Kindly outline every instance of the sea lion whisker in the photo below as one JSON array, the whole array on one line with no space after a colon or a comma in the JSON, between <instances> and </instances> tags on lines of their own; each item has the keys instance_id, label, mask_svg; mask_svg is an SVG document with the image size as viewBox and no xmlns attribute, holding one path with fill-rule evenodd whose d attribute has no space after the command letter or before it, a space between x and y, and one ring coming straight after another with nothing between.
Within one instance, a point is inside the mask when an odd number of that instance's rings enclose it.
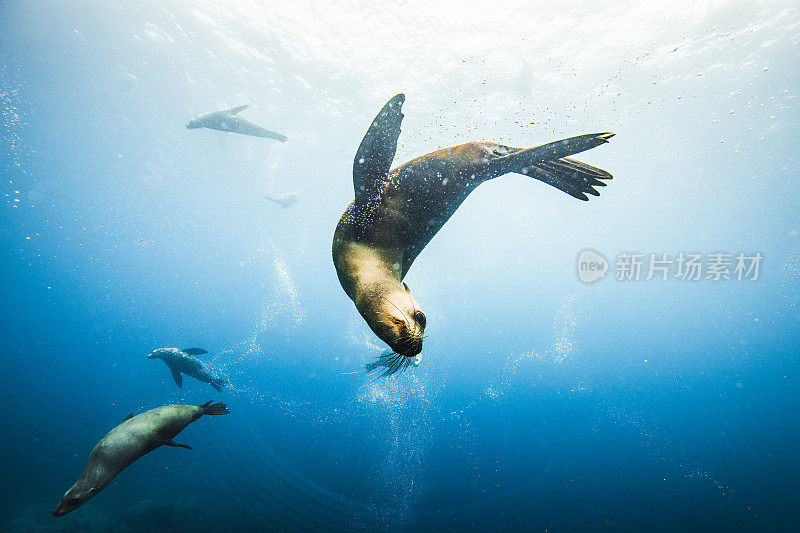
<instances>
[{"instance_id":1,"label":"sea lion whisker","mask_svg":"<svg viewBox=\"0 0 800 533\"><path fill-rule=\"evenodd\" d=\"M393 351L389 351L379 355L376 361L367 364L365 368L365 372L369 373L381 368L388 369L381 375L386 375L386 372L394 366L395 362L399 360L403 356Z\"/></svg>"},{"instance_id":2,"label":"sea lion whisker","mask_svg":"<svg viewBox=\"0 0 800 533\"><path fill-rule=\"evenodd\" d=\"M384 370L380 375L376 376L375 380L383 377L387 377L399 372L403 371L409 367L413 359L396 352L390 351L382 354L378 356L377 360L372 363L368 363L364 371L370 373L382 367Z\"/></svg>"},{"instance_id":3,"label":"sea lion whisker","mask_svg":"<svg viewBox=\"0 0 800 533\"><path fill-rule=\"evenodd\" d=\"M400 361L400 365L398 370L405 371L408 367L410 363L410 362L413 358L408 357L404 357L402 361Z\"/></svg>"},{"instance_id":4,"label":"sea lion whisker","mask_svg":"<svg viewBox=\"0 0 800 533\"><path fill-rule=\"evenodd\" d=\"M384 362L384 366L391 366L396 361L399 356L398 354L394 353L391 354L391 355L385 358Z\"/></svg>"},{"instance_id":5,"label":"sea lion whisker","mask_svg":"<svg viewBox=\"0 0 800 533\"><path fill-rule=\"evenodd\" d=\"M398 360L394 359L392 362L383 373L382 376L384 377L389 376L395 373L399 367Z\"/></svg>"}]
</instances>

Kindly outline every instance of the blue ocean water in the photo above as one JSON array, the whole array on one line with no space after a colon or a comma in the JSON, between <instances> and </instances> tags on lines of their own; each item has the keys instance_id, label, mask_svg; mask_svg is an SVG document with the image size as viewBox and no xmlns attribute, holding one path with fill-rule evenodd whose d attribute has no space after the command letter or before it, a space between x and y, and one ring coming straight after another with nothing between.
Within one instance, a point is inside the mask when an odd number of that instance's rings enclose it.
<instances>
[{"instance_id":1,"label":"blue ocean water","mask_svg":"<svg viewBox=\"0 0 800 533\"><path fill-rule=\"evenodd\" d=\"M437 2L175 1L8 1L0 3L0 173L0 285L3 340L0 531L482 530L487 531L794 531L799 518L800 440L798 342L800 338L800 105L800 7L791 2ZM614 131L613 141L578 157L615 175L600 197L583 203L528 177L512 174L479 186L421 254L406 278L428 321L421 365L383 380L357 372L384 349L341 289L330 258L333 227L352 198L352 157L373 116L398 91L407 94L396 164L440 148L480 139L526 147L588 132ZM161 447L133 464L95 498L64 518L49 515L81 471L94 444L128 414L172 403L199 403L224 400L232 414L199 419L176 438L194 449ZM178 389L163 363L145 358L156 347L204 347L205 361L231 382L221 393L189 377ZM290 138L288 143L183 127L196 114L245 104L243 115ZM706 267L714 253L731 255L730 280L675 278L679 254L700 254ZM588 284L579 280L577 258L584 249L596 250L609 264L605 278ZM735 279L737 254L762 257L757 278ZM642 254L641 279L617 280L624 254ZM647 279L651 254L671 260L668 279ZM300 202L283 210L263 196L297 191Z\"/></svg>"}]
</instances>

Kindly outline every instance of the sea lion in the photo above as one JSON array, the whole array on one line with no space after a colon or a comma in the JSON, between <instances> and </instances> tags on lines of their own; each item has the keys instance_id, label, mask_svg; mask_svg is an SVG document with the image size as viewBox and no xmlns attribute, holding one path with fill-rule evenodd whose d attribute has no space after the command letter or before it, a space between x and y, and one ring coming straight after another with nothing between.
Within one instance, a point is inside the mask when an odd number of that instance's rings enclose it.
<instances>
[{"instance_id":1,"label":"sea lion","mask_svg":"<svg viewBox=\"0 0 800 533\"><path fill-rule=\"evenodd\" d=\"M403 279L417 256L473 190L481 183L508 173L519 173L542 181L580 200L588 200L587 194L599 196L595 186L605 186L602 180L613 178L608 172L567 157L606 143L613 133L596 133L577 136L527 149L515 148L491 142L473 142L432 152L390 170L400 132L404 94L397 94L385 105L371 124L356 153L353 169L355 198L344 212L335 230L332 247L333 262L341 285L373 332L393 350L393 354L380 356L378 363L389 374L407 367L421 351L426 318Z\"/></svg>"},{"instance_id":2,"label":"sea lion","mask_svg":"<svg viewBox=\"0 0 800 533\"><path fill-rule=\"evenodd\" d=\"M182 387L182 374L192 377L204 383L208 383L218 391L221 391L223 386L227 384L227 381L210 373L204 364L194 356L206 354L206 350L199 348L187 348L183 349L173 348L163 348L152 351L148 356L148 359L162 359L169 368L178 387Z\"/></svg>"},{"instance_id":3,"label":"sea lion","mask_svg":"<svg viewBox=\"0 0 800 533\"><path fill-rule=\"evenodd\" d=\"M238 113L249 107L249 105L243 105L228 110L214 111L199 115L190 120L186 125L187 129L209 128L226 132L234 133L278 140L285 143L288 139L285 135L265 129L254 122L244 117L238 116Z\"/></svg>"},{"instance_id":4,"label":"sea lion","mask_svg":"<svg viewBox=\"0 0 800 533\"><path fill-rule=\"evenodd\" d=\"M265 195L266 199L278 204L283 208L286 208L294 204L299 201L299 193L295 192L289 192L276 195Z\"/></svg>"},{"instance_id":5,"label":"sea lion","mask_svg":"<svg viewBox=\"0 0 800 533\"><path fill-rule=\"evenodd\" d=\"M104 488L123 470L139 458L163 445L192 449L188 445L176 443L172 439L188 425L205 415L224 415L230 413L224 403L213 404L209 401L200 406L188 405L169 405L156 408L135 416L131 413L117 426L104 436L91 452L83 474L65 494L51 515L62 516L78 508Z\"/></svg>"}]
</instances>

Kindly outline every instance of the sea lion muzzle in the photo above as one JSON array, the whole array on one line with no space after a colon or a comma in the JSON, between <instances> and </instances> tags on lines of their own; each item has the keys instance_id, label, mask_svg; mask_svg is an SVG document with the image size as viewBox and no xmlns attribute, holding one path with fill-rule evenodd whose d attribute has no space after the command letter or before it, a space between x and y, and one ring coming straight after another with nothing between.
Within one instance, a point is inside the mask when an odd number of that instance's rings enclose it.
<instances>
[{"instance_id":1,"label":"sea lion muzzle","mask_svg":"<svg viewBox=\"0 0 800 533\"><path fill-rule=\"evenodd\" d=\"M406 357L414 357L422 352L422 336L417 337L407 337L400 340L394 348L395 352Z\"/></svg>"}]
</instances>

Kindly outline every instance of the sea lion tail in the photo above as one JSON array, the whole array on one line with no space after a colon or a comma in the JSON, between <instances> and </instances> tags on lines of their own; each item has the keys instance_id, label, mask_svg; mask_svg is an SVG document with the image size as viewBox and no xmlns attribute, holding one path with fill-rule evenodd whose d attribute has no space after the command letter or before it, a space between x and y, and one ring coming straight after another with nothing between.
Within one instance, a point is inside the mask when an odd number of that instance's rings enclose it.
<instances>
[{"instance_id":1,"label":"sea lion tail","mask_svg":"<svg viewBox=\"0 0 800 533\"><path fill-rule=\"evenodd\" d=\"M255 126L254 130L250 134L255 136L277 140L284 143L288 141L288 137L280 133L269 130L259 126Z\"/></svg>"},{"instance_id":2,"label":"sea lion tail","mask_svg":"<svg viewBox=\"0 0 800 533\"><path fill-rule=\"evenodd\" d=\"M558 160L541 163L523 168L520 173L547 183L572 196L583 201L588 200L587 194L599 197L599 191L594 187L605 187L607 184L600 180L610 180L614 176L603 170L569 158L563 158Z\"/></svg>"},{"instance_id":3,"label":"sea lion tail","mask_svg":"<svg viewBox=\"0 0 800 533\"><path fill-rule=\"evenodd\" d=\"M225 403L221 402L214 404L213 405L210 400L199 407L202 408L205 415L225 415L230 413Z\"/></svg>"},{"instance_id":4,"label":"sea lion tail","mask_svg":"<svg viewBox=\"0 0 800 533\"><path fill-rule=\"evenodd\" d=\"M265 129L266 133L263 137L274 139L284 143L288 141L288 137L287 136L277 132L273 132Z\"/></svg>"},{"instance_id":5,"label":"sea lion tail","mask_svg":"<svg viewBox=\"0 0 800 533\"><path fill-rule=\"evenodd\" d=\"M597 133L577 136L557 141L529 149L514 149L506 155L497 158L493 165L497 165L496 175L512 172L519 173L542 181L580 200L587 201L586 193L598 197L600 193L594 188L606 186L602 180L612 179L612 175L606 171L571 158L567 156L587 150L606 143L614 135L610 133Z\"/></svg>"}]
</instances>

